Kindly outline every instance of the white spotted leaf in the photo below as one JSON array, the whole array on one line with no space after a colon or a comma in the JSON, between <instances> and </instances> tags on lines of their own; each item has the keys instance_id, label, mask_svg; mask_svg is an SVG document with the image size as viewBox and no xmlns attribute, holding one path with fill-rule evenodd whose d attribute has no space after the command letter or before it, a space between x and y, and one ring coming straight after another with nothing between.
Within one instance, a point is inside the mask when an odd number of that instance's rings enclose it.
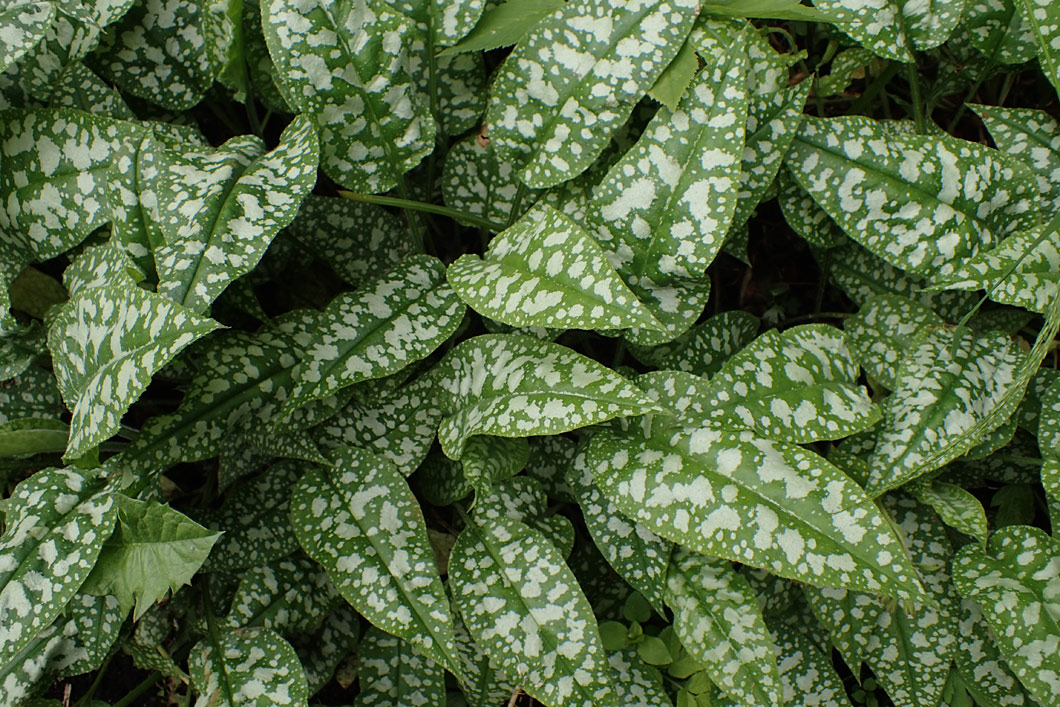
<instances>
[{"instance_id":1,"label":"white spotted leaf","mask_svg":"<svg viewBox=\"0 0 1060 707\"><path fill-rule=\"evenodd\" d=\"M695 428L654 430L649 436L634 430L621 434L603 430L592 437L583 453L599 488L623 513L659 535L708 556L721 557L764 569L780 576L826 586L848 587L906 598L918 597L923 591L901 545L874 504L850 478L824 459L794 444L764 440L750 432L701 425Z\"/></svg>"},{"instance_id":2,"label":"white spotted leaf","mask_svg":"<svg viewBox=\"0 0 1060 707\"><path fill-rule=\"evenodd\" d=\"M578 328L583 329L639 327L658 330L662 327L628 288L613 269L600 245L569 217L547 206L534 208L509 228L494 237L485 256L464 255L449 266L447 273L448 282L465 302L479 313L506 324L522 327Z\"/></svg>"},{"instance_id":3,"label":"white spotted leaf","mask_svg":"<svg viewBox=\"0 0 1060 707\"><path fill-rule=\"evenodd\" d=\"M646 277L663 284L674 278L699 279L720 250L736 207L748 111L746 54L738 47L711 57L682 98L676 112L661 108L633 147L611 169L593 193L594 210L589 216L599 224L599 237L610 250L623 256L622 270L635 278Z\"/></svg>"},{"instance_id":4,"label":"white spotted leaf","mask_svg":"<svg viewBox=\"0 0 1060 707\"><path fill-rule=\"evenodd\" d=\"M966 259L991 248L1009 235L1036 227L1038 216L1038 191L1026 167L998 151L950 137L898 134L879 122L858 115L828 119L806 118L785 161L797 181L849 236L892 265L919 276L950 275Z\"/></svg>"},{"instance_id":5,"label":"white spotted leaf","mask_svg":"<svg viewBox=\"0 0 1060 707\"><path fill-rule=\"evenodd\" d=\"M759 320L752 314L741 311L726 311L713 316L672 341L649 349L633 348L631 352L642 362L655 366L662 370L672 370L688 372L700 376L708 377L718 371L727 359L752 341L760 326Z\"/></svg>"},{"instance_id":6,"label":"white spotted leaf","mask_svg":"<svg viewBox=\"0 0 1060 707\"><path fill-rule=\"evenodd\" d=\"M468 438L477 434L516 437L557 434L622 416L640 415L658 409L635 386L617 373L563 346L519 335L483 335L466 341L454 348L435 370L446 415L437 431L443 450L450 458L458 459Z\"/></svg>"},{"instance_id":7,"label":"white spotted leaf","mask_svg":"<svg viewBox=\"0 0 1060 707\"><path fill-rule=\"evenodd\" d=\"M373 627L366 632L358 647L360 692L355 703L356 707L388 707L392 705L401 705L411 707L432 707L445 704L445 671L441 666L413 651L411 644L401 639L383 632Z\"/></svg>"},{"instance_id":8,"label":"white spotted leaf","mask_svg":"<svg viewBox=\"0 0 1060 707\"><path fill-rule=\"evenodd\" d=\"M963 599L960 606L961 611L957 635L958 639L954 654L954 666L964 679L967 687L979 704L989 707L1031 707L1032 703L1022 686L1003 658L990 629L978 605L970 599Z\"/></svg>"},{"instance_id":9,"label":"white spotted leaf","mask_svg":"<svg viewBox=\"0 0 1060 707\"><path fill-rule=\"evenodd\" d=\"M484 521L474 520L460 533L449 560L449 576L456 604L472 637L509 677L520 684L527 693L547 704L561 704L576 707L618 705L610 683L610 669L592 610L577 581L559 553L540 532L504 516Z\"/></svg>"},{"instance_id":10,"label":"white spotted leaf","mask_svg":"<svg viewBox=\"0 0 1060 707\"><path fill-rule=\"evenodd\" d=\"M96 472L78 469L47 469L36 473L16 486L6 510L5 531L0 538L0 612L5 618L0 625L0 666L8 666L43 631L58 618L90 573L115 523L116 509L112 494L104 489L102 479Z\"/></svg>"},{"instance_id":11,"label":"white spotted leaf","mask_svg":"<svg viewBox=\"0 0 1060 707\"><path fill-rule=\"evenodd\" d=\"M297 635L315 628L332 609L342 603L342 599L323 568L300 552L290 557L254 567L241 574L239 584L232 598L229 611L223 622L227 629L254 626L273 630L283 635Z\"/></svg>"},{"instance_id":12,"label":"white spotted leaf","mask_svg":"<svg viewBox=\"0 0 1060 707\"><path fill-rule=\"evenodd\" d=\"M233 149L201 150L183 153L159 148L146 157L155 174L147 183L156 203L151 215L158 220L164 242L155 249L154 257L159 277L158 292L196 312L206 311L213 300L235 279L253 270L277 233L294 219L301 203L316 182L318 151L315 129L306 118L299 116L286 128L276 149L263 155L264 147L257 138L232 138Z\"/></svg>"},{"instance_id":13,"label":"white spotted leaf","mask_svg":"<svg viewBox=\"0 0 1060 707\"><path fill-rule=\"evenodd\" d=\"M200 696L196 704L226 707L250 705L257 707L277 707L283 705L304 706L308 704L308 688L306 679L294 648L276 632L260 627L227 631L218 636L216 644L209 638L202 641L193 648L188 661L192 684Z\"/></svg>"},{"instance_id":14,"label":"white spotted leaf","mask_svg":"<svg viewBox=\"0 0 1060 707\"><path fill-rule=\"evenodd\" d=\"M529 457L529 447L526 439L501 437L486 435L475 435L467 440L460 458L464 476L476 493L476 500L483 495L488 495L494 486L509 479L519 473L525 466Z\"/></svg>"},{"instance_id":15,"label":"white spotted leaf","mask_svg":"<svg viewBox=\"0 0 1060 707\"><path fill-rule=\"evenodd\" d=\"M988 534L987 516L982 504L972 492L958 485L937 480L927 483L913 484L911 491L919 501L931 507L947 525L973 538L985 546Z\"/></svg>"},{"instance_id":16,"label":"white spotted leaf","mask_svg":"<svg viewBox=\"0 0 1060 707\"><path fill-rule=\"evenodd\" d=\"M703 556L680 547L671 558L667 576L666 602L674 612L674 630L689 654L702 665L714 683L740 704L778 704L781 700L781 687L775 648L750 585L727 561Z\"/></svg>"},{"instance_id":17,"label":"white spotted leaf","mask_svg":"<svg viewBox=\"0 0 1060 707\"><path fill-rule=\"evenodd\" d=\"M411 20L385 4L359 0L302 3L289 0L272 0L262 5L263 29L285 100L307 116L320 131L322 169L345 188L374 193L386 191L403 182L404 174L433 151L436 124L416 95L405 65L407 54L403 44L415 30Z\"/></svg>"},{"instance_id":18,"label":"white spotted leaf","mask_svg":"<svg viewBox=\"0 0 1060 707\"><path fill-rule=\"evenodd\" d=\"M1025 163L1033 173L1041 196L1051 206L1045 211L1052 212L1060 205L1060 187L1055 183L1060 174L1060 124L1045 112L1037 110L998 106L974 105L975 112L979 114L998 148Z\"/></svg>"},{"instance_id":19,"label":"white spotted leaf","mask_svg":"<svg viewBox=\"0 0 1060 707\"><path fill-rule=\"evenodd\" d=\"M1056 541L1039 529L1027 526L1010 526L999 530L992 535L986 549L970 543L957 552L953 562L953 581L961 596L978 604L1008 665L1028 691L1043 704L1051 703L1060 688L1060 654L1057 650L1060 633L1060 608L1057 603L1057 587L1060 582L1060 550Z\"/></svg>"},{"instance_id":20,"label":"white spotted leaf","mask_svg":"<svg viewBox=\"0 0 1060 707\"><path fill-rule=\"evenodd\" d=\"M601 154L611 136L628 117L638 99L648 91L681 48L697 14L698 4L687 0L649 0L630 5L607 0L575 0L563 5L527 33L495 75L486 117L492 144L502 159L518 167L520 180L532 188L550 187L580 174ZM526 76L536 77L528 84Z\"/></svg>"},{"instance_id":21,"label":"white spotted leaf","mask_svg":"<svg viewBox=\"0 0 1060 707\"><path fill-rule=\"evenodd\" d=\"M214 320L203 318L159 295L146 292L138 287L106 285L82 290L62 307L49 323L48 342L53 357L58 385L67 406L73 412L67 457L77 458L115 433L119 428L121 417L148 386L152 376L185 347L218 327Z\"/></svg>"},{"instance_id":22,"label":"white spotted leaf","mask_svg":"<svg viewBox=\"0 0 1060 707\"><path fill-rule=\"evenodd\" d=\"M898 295L880 295L871 295L863 302L857 314L844 320L844 328L858 354L859 362L870 376L892 390L897 386L900 369L919 337L931 327L942 327L946 322L927 306L915 300Z\"/></svg>"},{"instance_id":23,"label":"white spotted leaf","mask_svg":"<svg viewBox=\"0 0 1060 707\"><path fill-rule=\"evenodd\" d=\"M940 0L929 3L919 3L906 0L814 0L815 7L829 15L839 28L866 48L887 59L905 62L914 62L913 51L931 49L945 42L961 20L966 0Z\"/></svg>"},{"instance_id":24,"label":"white spotted leaf","mask_svg":"<svg viewBox=\"0 0 1060 707\"><path fill-rule=\"evenodd\" d=\"M305 552L324 566L341 595L373 624L412 643L419 650L459 676L459 664L453 649L453 629L447 601L428 541L422 512L403 476L391 463L367 451L347 446L333 452L334 468L308 470L292 491L291 512L295 532Z\"/></svg>"},{"instance_id":25,"label":"white spotted leaf","mask_svg":"<svg viewBox=\"0 0 1060 707\"><path fill-rule=\"evenodd\" d=\"M1060 93L1060 8L1050 0L1013 0L1014 5L1036 41L1038 46L1038 58L1043 72L1056 90Z\"/></svg>"},{"instance_id":26,"label":"white spotted leaf","mask_svg":"<svg viewBox=\"0 0 1060 707\"><path fill-rule=\"evenodd\" d=\"M51 23L55 7L54 3L44 0L21 0L7 3L0 13L0 72L5 71L33 48L44 36Z\"/></svg>"},{"instance_id":27,"label":"white spotted leaf","mask_svg":"<svg viewBox=\"0 0 1060 707\"><path fill-rule=\"evenodd\" d=\"M206 559L220 534L204 528L180 512L154 501L140 501L118 494L116 498L118 521L114 534L106 541L95 567L83 586L82 591L98 595L113 595L119 600L122 610L127 611L135 606L134 620L139 620L151 606L190 581Z\"/></svg>"},{"instance_id":28,"label":"white spotted leaf","mask_svg":"<svg viewBox=\"0 0 1060 707\"><path fill-rule=\"evenodd\" d=\"M292 374L296 384L280 414L284 417L301 405L327 397L352 384L393 374L428 355L453 334L464 315L464 305L444 281L445 271L440 261L431 256L417 255L408 258L378 279L351 293L344 293L334 299L320 317L304 356Z\"/></svg>"},{"instance_id":29,"label":"white spotted leaf","mask_svg":"<svg viewBox=\"0 0 1060 707\"><path fill-rule=\"evenodd\" d=\"M541 532L560 552L563 557L569 557L575 540L574 527L564 515L550 511L547 497L541 483L535 479L521 475L493 485L486 494L476 495L474 507L474 515L477 520L486 521L504 516L523 523Z\"/></svg>"},{"instance_id":30,"label":"white spotted leaf","mask_svg":"<svg viewBox=\"0 0 1060 707\"><path fill-rule=\"evenodd\" d=\"M511 164L499 160L491 143L482 135L471 135L453 145L447 153L442 176L442 192L445 203L451 207L498 224L505 224L518 218L537 198L540 192L522 187L516 176L516 170Z\"/></svg>"},{"instance_id":31,"label":"white spotted leaf","mask_svg":"<svg viewBox=\"0 0 1060 707\"><path fill-rule=\"evenodd\" d=\"M297 652L308 682L310 694L315 694L335 677L337 669L356 647L360 634L360 617L349 604L341 603L316 627L291 638L292 644Z\"/></svg>"},{"instance_id":32,"label":"white spotted leaf","mask_svg":"<svg viewBox=\"0 0 1060 707\"><path fill-rule=\"evenodd\" d=\"M1018 64L1033 60L1038 55L1038 48L1034 32L1016 6L1017 0L967 0L963 23L968 32L970 43L986 56L994 54L999 62L1005 64Z\"/></svg>"}]
</instances>

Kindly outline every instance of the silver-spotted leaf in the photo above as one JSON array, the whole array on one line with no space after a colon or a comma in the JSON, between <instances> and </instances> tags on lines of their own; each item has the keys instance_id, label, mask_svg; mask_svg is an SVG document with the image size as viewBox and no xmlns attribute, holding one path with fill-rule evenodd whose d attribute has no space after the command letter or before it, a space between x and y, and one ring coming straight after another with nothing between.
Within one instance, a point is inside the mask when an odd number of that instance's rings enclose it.
<instances>
[{"instance_id":1,"label":"silver-spotted leaf","mask_svg":"<svg viewBox=\"0 0 1060 707\"><path fill-rule=\"evenodd\" d=\"M445 202L448 206L498 224L513 222L534 202L539 194L538 190L529 190L518 181L515 167L509 163L499 160L488 138L481 134L470 136L454 144L447 153L442 176L442 193Z\"/></svg>"},{"instance_id":2,"label":"silver-spotted leaf","mask_svg":"<svg viewBox=\"0 0 1060 707\"><path fill-rule=\"evenodd\" d=\"M309 556L323 565L342 596L375 625L410 642L432 659L459 675L459 665L453 651L453 629L447 601L428 541L422 512L404 477L391 463L367 451L347 446L333 452L334 468L308 470L292 491L291 514L297 538Z\"/></svg>"},{"instance_id":3,"label":"silver-spotted leaf","mask_svg":"<svg viewBox=\"0 0 1060 707\"><path fill-rule=\"evenodd\" d=\"M656 366L660 369L683 371L706 377L715 374L729 357L749 344L755 337L760 325L758 318L749 313L736 310L718 313L671 342L648 349L633 350L634 355L644 362Z\"/></svg>"},{"instance_id":4,"label":"silver-spotted leaf","mask_svg":"<svg viewBox=\"0 0 1060 707\"><path fill-rule=\"evenodd\" d=\"M963 24L968 32L970 43L986 56L995 56L998 62L1005 64L1018 64L1033 60L1037 55L1037 45L1034 32L1016 8L1016 0L967 0Z\"/></svg>"},{"instance_id":5,"label":"silver-spotted leaf","mask_svg":"<svg viewBox=\"0 0 1060 707\"><path fill-rule=\"evenodd\" d=\"M5 71L27 53L31 51L44 36L51 23L55 7L54 3L44 0L17 0L6 4L0 14L0 68L0 72Z\"/></svg>"},{"instance_id":6,"label":"silver-spotted leaf","mask_svg":"<svg viewBox=\"0 0 1060 707\"><path fill-rule=\"evenodd\" d=\"M357 645L360 634L360 617L349 604L341 603L315 628L292 637L292 644L296 650L305 673L311 695L316 693L332 680L338 667L351 653Z\"/></svg>"},{"instance_id":7,"label":"silver-spotted leaf","mask_svg":"<svg viewBox=\"0 0 1060 707\"><path fill-rule=\"evenodd\" d=\"M610 667L600 639L598 625L581 587L557 550L538 531L504 516L486 521L473 521L460 534L450 556L449 575L455 601L470 633L486 653L527 692L545 703L584 707L618 704L610 683Z\"/></svg>"},{"instance_id":8,"label":"silver-spotted leaf","mask_svg":"<svg viewBox=\"0 0 1060 707\"><path fill-rule=\"evenodd\" d=\"M200 697L196 704L223 707L251 705L258 707L276 707L284 705L307 705L309 696L307 682L296 653L292 646L274 631L260 627L227 631L218 636L216 644L210 639L203 640L193 648L188 662L192 682Z\"/></svg>"},{"instance_id":9,"label":"silver-spotted leaf","mask_svg":"<svg viewBox=\"0 0 1060 707\"><path fill-rule=\"evenodd\" d=\"M610 0L575 0L563 5L528 32L495 75L486 117L492 143L501 158L519 168L519 178L529 187L544 188L570 179L584 171L605 148L611 136L628 117L638 99L648 91L680 49L698 12L698 4L687 0L651 0L627 6Z\"/></svg>"},{"instance_id":10,"label":"silver-spotted leaf","mask_svg":"<svg viewBox=\"0 0 1060 707\"><path fill-rule=\"evenodd\" d=\"M979 541L981 545L986 545L988 532L986 512L978 498L962 486L933 479L930 483L915 484L912 492L919 501L931 507L947 525Z\"/></svg>"},{"instance_id":11,"label":"silver-spotted leaf","mask_svg":"<svg viewBox=\"0 0 1060 707\"><path fill-rule=\"evenodd\" d=\"M776 575L816 584L847 587L907 598L919 597L922 590L903 548L874 504L850 478L824 459L794 444L765 440L753 434L704 425L697 428L655 431L648 437L634 430L621 434L603 430L593 436L583 454L597 484L624 514L660 535L709 556L721 557L768 570Z\"/></svg>"},{"instance_id":12,"label":"silver-spotted leaf","mask_svg":"<svg viewBox=\"0 0 1060 707\"><path fill-rule=\"evenodd\" d=\"M1060 187L1055 183L1060 174L1060 124L1048 114L1038 110L976 105L975 110L979 114L998 148L1019 159L1031 169L1042 197L1051 207L1047 212L1053 212L1060 203Z\"/></svg>"},{"instance_id":13,"label":"silver-spotted leaf","mask_svg":"<svg viewBox=\"0 0 1060 707\"><path fill-rule=\"evenodd\" d=\"M412 645L401 639L383 632L373 627L366 632L358 647L360 692L355 703L356 707L388 707L392 705L401 705L411 707L432 707L445 704L445 671L441 666L413 651Z\"/></svg>"},{"instance_id":14,"label":"silver-spotted leaf","mask_svg":"<svg viewBox=\"0 0 1060 707\"><path fill-rule=\"evenodd\" d=\"M610 265L604 251L597 242L570 218L546 205L532 209L517 222L494 238L484 258L466 254L448 266L447 280L462 299L479 313L506 324L522 327L578 328L583 329L639 327L651 329L662 328L653 316L637 299Z\"/></svg>"},{"instance_id":15,"label":"silver-spotted leaf","mask_svg":"<svg viewBox=\"0 0 1060 707\"><path fill-rule=\"evenodd\" d=\"M963 599L960 606L961 614L957 635L958 639L954 655L954 666L964 679L966 686L978 703L988 707L1030 707L1032 703L1022 686L1006 663L997 646L991 631L978 605L973 600Z\"/></svg>"},{"instance_id":16,"label":"silver-spotted leaf","mask_svg":"<svg viewBox=\"0 0 1060 707\"><path fill-rule=\"evenodd\" d=\"M529 447L526 439L501 437L486 435L475 435L467 440L460 458L465 477L478 496L488 494L492 487L518 474L525 466L529 457Z\"/></svg>"},{"instance_id":17,"label":"silver-spotted leaf","mask_svg":"<svg viewBox=\"0 0 1060 707\"><path fill-rule=\"evenodd\" d=\"M871 295L863 302L857 314L844 320L844 328L858 353L859 362L870 376L892 390L897 386L900 369L919 337L931 327L944 327L945 321L927 306L915 300L898 295L881 295Z\"/></svg>"},{"instance_id":18,"label":"silver-spotted leaf","mask_svg":"<svg viewBox=\"0 0 1060 707\"><path fill-rule=\"evenodd\" d=\"M657 668L644 662L633 647L627 647L621 650L610 652L607 657L612 670L612 685L617 696L619 703L625 707L671 707L672 703L665 689L663 676Z\"/></svg>"},{"instance_id":19,"label":"silver-spotted leaf","mask_svg":"<svg viewBox=\"0 0 1060 707\"><path fill-rule=\"evenodd\" d=\"M929 3L910 2L906 0L814 0L814 5L829 15L840 29L877 55L896 61L914 62L913 50L928 50L944 43L960 22L966 0L939 0Z\"/></svg>"},{"instance_id":20,"label":"silver-spotted leaf","mask_svg":"<svg viewBox=\"0 0 1060 707\"><path fill-rule=\"evenodd\" d=\"M448 415L442 422L438 434L444 452L451 458L459 458L467 439L476 434L516 437L556 434L605 421L616 417L637 415L657 410L630 381L598 363L560 345L519 335L483 335L466 341L454 348L436 370L443 405Z\"/></svg>"},{"instance_id":21,"label":"silver-spotted leaf","mask_svg":"<svg viewBox=\"0 0 1060 707\"><path fill-rule=\"evenodd\" d=\"M273 630L283 635L296 635L308 631L318 625L329 612L343 601L324 569L301 553L296 553L289 558L254 567L242 574L224 622L227 628L256 626Z\"/></svg>"},{"instance_id":22,"label":"silver-spotted leaf","mask_svg":"<svg viewBox=\"0 0 1060 707\"><path fill-rule=\"evenodd\" d=\"M1038 46L1038 58L1043 72L1056 90L1060 92L1060 46L1060 8L1050 0L1013 0L1017 10L1035 38Z\"/></svg>"}]
</instances>

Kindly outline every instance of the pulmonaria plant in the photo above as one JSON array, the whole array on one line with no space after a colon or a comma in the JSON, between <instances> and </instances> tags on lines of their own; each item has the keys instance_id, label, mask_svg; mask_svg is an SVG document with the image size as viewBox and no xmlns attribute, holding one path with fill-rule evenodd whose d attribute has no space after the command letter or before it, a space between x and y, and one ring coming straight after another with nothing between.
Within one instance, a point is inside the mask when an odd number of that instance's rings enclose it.
<instances>
[{"instance_id":1,"label":"pulmonaria plant","mask_svg":"<svg viewBox=\"0 0 1060 707\"><path fill-rule=\"evenodd\" d=\"M864 705L1022 707L1054 705L1060 692L1060 544L1049 532L1060 522L1060 385L1055 338L1060 324L1060 134L1053 88L1060 89L1060 4L1046 0L631 0L261 0L6 0L0 14L0 697L3 705L309 705L652 707Z\"/></svg>"}]
</instances>

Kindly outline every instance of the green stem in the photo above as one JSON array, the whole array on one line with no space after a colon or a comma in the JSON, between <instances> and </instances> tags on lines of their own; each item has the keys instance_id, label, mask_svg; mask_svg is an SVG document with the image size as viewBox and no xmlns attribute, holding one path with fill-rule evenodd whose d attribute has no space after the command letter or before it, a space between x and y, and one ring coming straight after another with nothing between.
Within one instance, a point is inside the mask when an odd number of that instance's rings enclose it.
<instances>
[{"instance_id":1,"label":"green stem","mask_svg":"<svg viewBox=\"0 0 1060 707\"><path fill-rule=\"evenodd\" d=\"M365 194L341 190L337 193L343 197L351 200L385 206L395 207L411 211L427 213L444 216L469 223L475 226L489 230L495 233L504 230L504 226L487 219L460 210L425 202L379 195Z\"/></svg>"},{"instance_id":2,"label":"green stem","mask_svg":"<svg viewBox=\"0 0 1060 707\"><path fill-rule=\"evenodd\" d=\"M967 103L975 96L982 84L996 65L996 58L1000 50L1001 44L1001 39L1004 35L1000 32L995 35L995 40L992 44L986 65L962 100L954 115L947 126L946 132L952 134L956 126L967 109Z\"/></svg>"},{"instance_id":3,"label":"green stem","mask_svg":"<svg viewBox=\"0 0 1060 707\"><path fill-rule=\"evenodd\" d=\"M149 676L136 686L127 695L117 702L114 703L112 707L130 707L148 690L164 677L159 671L153 671Z\"/></svg>"},{"instance_id":4,"label":"green stem","mask_svg":"<svg viewBox=\"0 0 1060 707\"><path fill-rule=\"evenodd\" d=\"M102 681L112 660L118 651L113 651L106 659L97 671L95 678L85 694L75 703L75 707L82 707L82 705L88 704L94 695Z\"/></svg>"},{"instance_id":5,"label":"green stem","mask_svg":"<svg viewBox=\"0 0 1060 707\"><path fill-rule=\"evenodd\" d=\"M910 86L911 98L916 126L917 133L926 135L928 126L925 111L925 107L922 95L917 65L914 62L906 67L908 81Z\"/></svg>"},{"instance_id":6,"label":"green stem","mask_svg":"<svg viewBox=\"0 0 1060 707\"><path fill-rule=\"evenodd\" d=\"M877 76L855 103L850 107L850 114L863 114L868 107L874 105L876 97L883 89L890 80L897 74L900 69L900 64L896 62L892 62L882 71Z\"/></svg>"}]
</instances>

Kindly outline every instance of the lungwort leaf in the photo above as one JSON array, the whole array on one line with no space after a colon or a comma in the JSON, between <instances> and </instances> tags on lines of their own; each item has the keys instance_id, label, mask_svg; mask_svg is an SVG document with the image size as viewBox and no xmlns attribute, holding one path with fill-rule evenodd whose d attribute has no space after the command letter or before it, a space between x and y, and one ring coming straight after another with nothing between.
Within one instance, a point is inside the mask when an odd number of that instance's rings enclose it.
<instances>
[{"instance_id":1,"label":"lungwort leaf","mask_svg":"<svg viewBox=\"0 0 1060 707\"><path fill-rule=\"evenodd\" d=\"M117 494L118 524L113 535L107 541L92 573L86 581L82 591L100 595L112 594L119 600L122 610L126 612L135 605L134 620L138 620L156 602L188 583L202 565L220 534L206 529L171 507L154 502L139 501Z\"/></svg>"},{"instance_id":2,"label":"lungwort leaf","mask_svg":"<svg viewBox=\"0 0 1060 707\"><path fill-rule=\"evenodd\" d=\"M16 487L6 507L5 532L0 538L0 614L4 619L0 624L0 666L6 668L46 628L55 621L89 575L114 525L116 514L113 496L103 489L102 479L95 472L76 469L48 469L36 473Z\"/></svg>"},{"instance_id":3,"label":"lungwort leaf","mask_svg":"<svg viewBox=\"0 0 1060 707\"><path fill-rule=\"evenodd\" d=\"M392 705L406 705L410 707L434 707L445 704L445 671L439 665L415 653L409 643L373 627L365 635L358 647L360 692L356 702L356 707L388 707Z\"/></svg>"},{"instance_id":4,"label":"lungwort leaf","mask_svg":"<svg viewBox=\"0 0 1060 707\"><path fill-rule=\"evenodd\" d=\"M349 447L332 452L335 468L309 470L294 488L291 504L292 521L299 540L308 555L325 567L342 596L373 624L408 641L439 664L460 675L459 664L454 652L452 623L446 598L430 547L421 510L402 474L389 462L365 450Z\"/></svg>"},{"instance_id":5,"label":"lungwort leaf","mask_svg":"<svg viewBox=\"0 0 1060 707\"><path fill-rule=\"evenodd\" d=\"M678 52L691 29L699 4L688 0L651 0L633 5L607 0L574 0L563 5L532 29L523 39L501 67L493 83L486 121L490 128L490 139L501 158L519 168L519 177L528 187L541 188L555 185L580 174L600 155L611 137Z\"/></svg>"},{"instance_id":6,"label":"lungwort leaf","mask_svg":"<svg viewBox=\"0 0 1060 707\"><path fill-rule=\"evenodd\" d=\"M465 255L448 267L448 281L462 299L479 313L506 324L522 327L540 327L592 329L614 329L630 327L661 329L661 325L625 285L596 241L567 216L547 206L533 208L517 222L493 239L485 256Z\"/></svg>"},{"instance_id":7,"label":"lungwort leaf","mask_svg":"<svg viewBox=\"0 0 1060 707\"><path fill-rule=\"evenodd\" d=\"M449 571L455 601L471 635L487 654L528 693L546 704L560 704L581 707L617 704L610 682L610 668L600 639L598 626L591 608L576 579L555 547L539 532L509 518L499 517L484 521L472 521L460 534L450 556Z\"/></svg>"},{"instance_id":8,"label":"lungwort leaf","mask_svg":"<svg viewBox=\"0 0 1060 707\"><path fill-rule=\"evenodd\" d=\"M435 122L417 97L405 65L407 56L403 43L414 30L412 21L386 4L359 0L296 2L292 0L272 0L262 5L264 35L277 70L285 100L307 115L321 131L321 166L328 175L347 188L365 192L384 192L403 182L403 174L414 167L434 148Z\"/></svg>"},{"instance_id":9,"label":"lungwort leaf","mask_svg":"<svg viewBox=\"0 0 1060 707\"><path fill-rule=\"evenodd\" d=\"M309 697L307 682L297 655L292 646L273 630L260 628L249 628L225 632L218 637L217 644L210 639L202 641L193 649L189 659L189 673L203 703L223 707L281 705L306 705Z\"/></svg>"},{"instance_id":10,"label":"lungwort leaf","mask_svg":"<svg viewBox=\"0 0 1060 707\"><path fill-rule=\"evenodd\" d=\"M560 345L520 335L485 335L471 339L456 347L439 366L436 373L448 417L442 421L438 434L443 450L451 458L458 459L468 438L477 434L516 437L557 434L622 416L637 415L658 410L634 385L615 372Z\"/></svg>"},{"instance_id":11,"label":"lungwort leaf","mask_svg":"<svg viewBox=\"0 0 1060 707\"><path fill-rule=\"evenodd\" d=\"M0 13L0 72L5 71L33 48L44 36L51 23L55 7L52 2L45 0L19 0L8 3Z\"/></svg>"},{"instance_id":12,"label":"lungwort leaf","mask_svg":"<svg viewBox=\"0 0 1060 707\"><path fill-rule=\"evenodd\" d=\"M655 431L647 437L636 430L621 434L609 431L597 432L584 450L585 462L600 488L624 514L658 534L698 552L766 569L780 576L827 586L847 587L905 598L917 597L922 590L904 550L878 509L856 484L833 465L809 451L789 443L767 441L750 433L707 427Z\"/></svg>"},{"instance_id":13,"label":"lungwort leaf","mask_svg":"<svg viewBox=\"0 0 1060 707\"><path fill-rule=\"evenodd\" d=\"M1020 163L984 146L947 137L894 134L881 123L858 115L829 119L806 118L786 160L796 180L849 236L892 265L920 276L949 275L966 259L994 246L1008 235L1036 227L1038 191L1029 173Z\"/></svg>"},{"instance_id":14,"label":"lungwort leaf","mask_svg":"<svg viewBox=\"0 0 1060 707\"><path fill-rule=\"evenodd\" d=\"M939 0L929 3L912 2L908 0L814 0L814 5L831 17L838 27L865 47L880 56L897 61L914 62L913 51L931 49L945 42L961 20L966 0Z\"/></svg>"},{"instance_id":15,"label":"lungwort leaf","mask_svg":"<svg viewBox=\"0 0 1060 707\"><path fill-rule=\"evenodd\" d=\"M1060 45L1060 8L1050 0L1012 0L1033 35L1038 45L1038 57L1043 71L1056 90L1060 93Z\"/></svg>"},{"instance_id":16,"label":"lungwort leaf","mask_svg":"<svg viewBox=\"0 0 1060 707\"><path fill-rule=\"evenodd\" d=\"M463 316L464 306L444 280L444 266L435 258L423 255L410 257L381 278L354 292L341 295L331 302L320 318L311 345L293 374L297 383L282 411L281 417L311 401L327 397L344 387L366 380L390 375L430 354L455 331Z\"/></svg>"}]
</instances>

